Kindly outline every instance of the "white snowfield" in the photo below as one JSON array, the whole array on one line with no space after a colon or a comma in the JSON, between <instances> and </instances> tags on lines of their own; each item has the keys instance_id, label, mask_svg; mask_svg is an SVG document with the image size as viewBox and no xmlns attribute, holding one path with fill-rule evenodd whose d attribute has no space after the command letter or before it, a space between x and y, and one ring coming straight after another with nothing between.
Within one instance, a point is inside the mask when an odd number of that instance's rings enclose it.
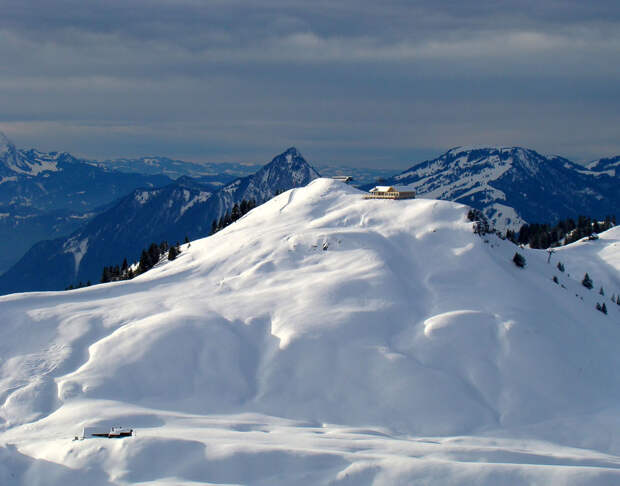
<instances>
[{"instance_id":1,"label":"white snowfield","mask_svg":"<svg viewBox=\"0 0 620 486\"><path fill-rule=\"evenodd\" d=\"M546 252L519 248L494 236L475 236L464 205L437 200L363 200L361 192L333 180L321 179L278 196L215 235L183 246L183 254L135 279L66 292L18 294L0 297L0 485L196 485L200 484L297 485L367 485L422 484L459 485L620 485L620 306L610 301L620 290L620 227L607 231L596 241L576 243L553 254L548 265ZM135 429L135 436L122 439L91 438L73 441L86 426L108 429L114 425ZM519 269L511 262L516 249L527 258L527 268ZM580 285L586 270L595 282L593 291ZM596 302L606 302L607 316L595 309ZM555 269L559 260L566 266L564 274Z\"/></svg>"}]
</instances>

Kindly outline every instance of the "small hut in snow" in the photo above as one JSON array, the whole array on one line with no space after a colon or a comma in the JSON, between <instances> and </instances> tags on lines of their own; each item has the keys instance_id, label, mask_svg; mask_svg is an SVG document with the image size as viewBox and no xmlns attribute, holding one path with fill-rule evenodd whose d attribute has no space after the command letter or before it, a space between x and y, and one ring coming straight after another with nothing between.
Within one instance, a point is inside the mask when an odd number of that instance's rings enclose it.
<instances>
[{"instance_id":1,"label":"small hut in snow","mask_svg":"<svg viewBox=\"0 0 620 486\"><path fill-rule=\"evenodd\" d=\"M370 190L368 194L363 197L366 199L414 199L416 194L415 191L409 191L398 188L394 186L377 186Z\"/></svg>"},{"instance_id":2,"label":"small hut in snow","mask_svg":"<svg viewBox=\"0 0 620 486\"><path fill-rule=\"evenodd\" d=\"M117 426L117 427L106 428L104 427L83 427L82 438L97 437L114 438L118 438L129 437L135 434L133 429Z\"/></svg>"}]
</instances>

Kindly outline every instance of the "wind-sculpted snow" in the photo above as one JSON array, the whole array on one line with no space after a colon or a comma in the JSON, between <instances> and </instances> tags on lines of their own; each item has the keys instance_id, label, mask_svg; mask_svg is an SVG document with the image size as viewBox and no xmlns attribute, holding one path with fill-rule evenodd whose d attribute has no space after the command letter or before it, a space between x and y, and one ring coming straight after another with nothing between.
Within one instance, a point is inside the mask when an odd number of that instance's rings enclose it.
<instances>
[{"instance_id":1,"label":"wind-sculpted snow","mask_svg":"<svg viewBox=\"0 0 620 486\"><path fill-rule=\"evenodd\" d=\"M279 195L215 235L183 246L181 255L132 280L69 291L1 296L0 357L0 477L26 484L67 484L75 470L90 484L449 484L617 484L620 479L620 445L614 432L619 425L620 307L610 301L611 294L620 292L620 232L613 228L594 241L576 243L554 253L519 248L492 235L475 236L464 205L436 200L363 200L361 192L334 181L321 179ZM120 440L99 439L71 440L84 426L133 426L137 436ZM607 316L594 308L603 296L580 285L584 269L606 290ZM516 249L527 258L524 270L511 263ZM555 267L560 259L566 265L564 274Z\"/></svg>"}]
</instances>

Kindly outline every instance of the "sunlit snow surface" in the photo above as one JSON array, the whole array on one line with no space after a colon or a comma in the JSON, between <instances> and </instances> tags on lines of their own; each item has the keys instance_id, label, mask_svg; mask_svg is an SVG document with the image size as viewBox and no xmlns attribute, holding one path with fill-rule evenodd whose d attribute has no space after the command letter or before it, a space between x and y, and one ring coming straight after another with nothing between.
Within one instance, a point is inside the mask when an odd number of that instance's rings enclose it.
<instances>
[{"instance_id":1,"label":"sunlit snow surface","mask_svg":"<svg viewBox=\"0 0 620 486\"><path fill-rule=\"evenodd\" d=\"M520 249L493 236L474 236L465 205L433 200L364 200L360 192L334 181L318 179L306 187L281 194L212 237L192 242L174 262L166 262L134 280L66 292L17 294L0 299L0 485L131 484L168 485L189 484L386 484L498 485L541 484L620 484L620 307L609 300L620 291L620 230L614 227L596 241L576 243L549 256L543 251ZM132 426L138 434L132 438L71 440L86 426ZM511 261L516 249L528 259L526 269L518 269ZM587 270L596 288L590 292L579 283ZM596 302L607 302L608 316L595 310ZM556 270L558 260L565 264L565 273Z\"/></svg>"}]
</instances>

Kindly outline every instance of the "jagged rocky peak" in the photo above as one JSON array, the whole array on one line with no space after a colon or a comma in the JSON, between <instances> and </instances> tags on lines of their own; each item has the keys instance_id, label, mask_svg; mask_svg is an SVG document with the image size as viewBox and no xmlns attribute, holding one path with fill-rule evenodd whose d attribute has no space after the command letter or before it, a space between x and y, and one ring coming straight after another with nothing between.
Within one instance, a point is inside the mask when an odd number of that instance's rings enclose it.
<instances>
[{"instance_id":1,"label":"jagged rocky peak","mask_svg":"<svg viewBox=\"0 0 620 486\"><path fill-rule=\"evenodd\" d=\"M290 155L292 157L301 157L301 155L299 151L298 151L296 147L292 146L293 147L290 147L282 154L286 156Z\"/></svg>"},{"instance_id":2,"label":"jagged rocky peak","mask_svg":"<svg viewBox=\"0 0 620 486\"><path fill-rule=\"evenodd\" d=\"M271 162L278 165L285 164L290 165L296 162L300 162L301 161L306 162L300 152L294 147L290 147L282 153L275 157Z\"/></svg>"},{"instance_id":3,"label":"jagged rocky peak","mask_svg":"<svg viewBox=\"0 0 620 486\"><path fill-rule=\"evenodd\" d=\"M15 153L16 149L14 145L5 134L4 132L0 131L0 157L3 157L10 153Z\"/></svg>"},{"instance_id":4,"label":"jagged rocky peak","mask_svg":"<svg viewBox=\"0 0 620 486\"><path fill-rule=\"evenodd\" d=\"M7 176L13 176L15 172L20 172L21 166L18 155L19 155L15 146L1 130L0 132L0 176L4 175Z\"/></svg>"},{"instance_id":5,"label":"jagged rocky peak","mask_svg":"<svg viewBox=\"0 0 620 486\"><path fill-rule=\"evenodd\" d=\"M295 147L290 147L282 153L273 158L271 162L262 169L272 172L275 171L293 174L301 172L305 173L308 180L304 183L308 183L311 180L320 176L317 170L309 164Z\"/></svg>"}]
</instances>

